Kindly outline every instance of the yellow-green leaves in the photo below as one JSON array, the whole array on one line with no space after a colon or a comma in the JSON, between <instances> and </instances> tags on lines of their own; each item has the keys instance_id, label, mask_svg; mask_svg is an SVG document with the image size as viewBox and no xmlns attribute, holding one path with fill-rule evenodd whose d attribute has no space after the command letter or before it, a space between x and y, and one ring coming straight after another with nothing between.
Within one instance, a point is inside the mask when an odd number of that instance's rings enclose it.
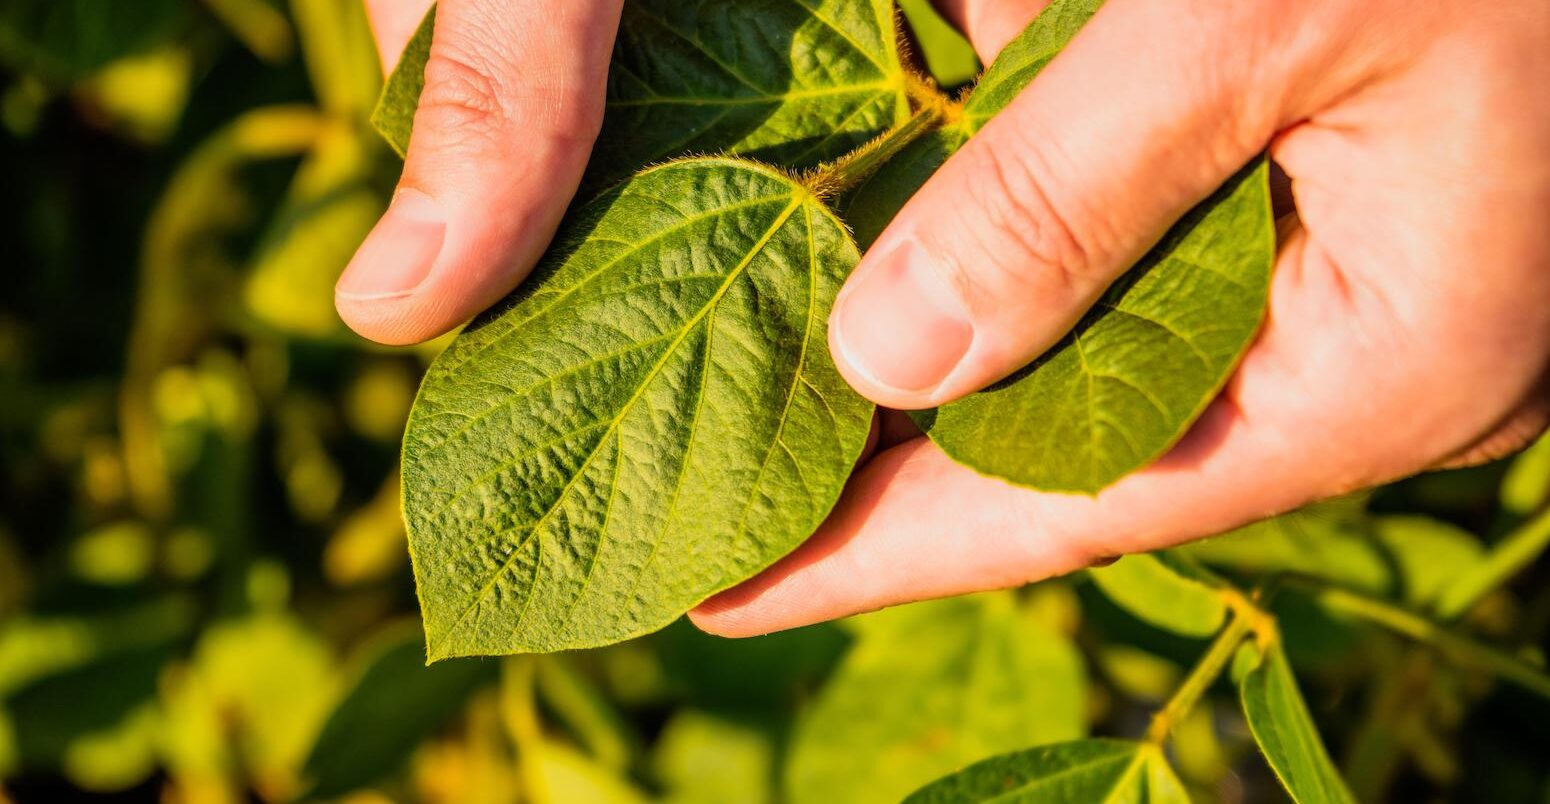
<instances>
[{"instance_id":1,"label":"yellow-green leaves","mask_svg":"<svg viewBox=\"0 0 1550 804\"><path fill-rule=\"evenodd\" d=\"M924 787L907 798L904 804L969 804L994 801L1000 804L1067 804L1071 802L1128 802L1132 804L1187 804L1190 800L1185 788L1169 766L1160 748L1153 744L1107 739L1090 739L1038 747L985 760Z\"/></svg>"},{"instance_id":2,"label":"yellow-green leaves","mask_svg":"<svg viewBox=\"0 0 1550 804\"><path fill-rule=\"evenodd\" d=\"M1338 804L1355 801L1329 757L1305 704L1279 642L1263 649L1251 642L1242 647L1235 666L1244 714L1256 741L1286 790L1297 804Z\"/></svg>"},{"instance_id":3,"label":"yellow-green leaves","mask_svg":"<svg viewBox=\"0 0 1550 804\"><path fill-rule=\"evenodd\" d=\"M737 153L792 168L809 167L841 156L902 120L908 112L903 71L894 46L895 31L892 4L883 0L760 0L751 3L722 0L630 0L625 6L610 71L606 117L588 171L594 185L620 178L642 165L686 154ZM392 79L375 119L379 127L401 154L406 148L430 46L432 23L429 17L410 45Z\"/></svg>"},{"instance_id":4,"label":"yellow-green leaves","mask_svg":"<svg viewBox=\"0 0 1550 804\"><path fill-rule=\"evenodd\" d=\"M1197 568L1165 553L1129 555L1107 567L1090 570L1089 574L1097 586L1114 602L1138 618L1155 626L1186 636L1204 638L1216 633L1225 619L1227 607L1221 588Z\"/></svg>"},{"instance_id":5,"label":"yellow-green leaves","mask_svg":"<svg viewBox=\"0 0 1550 804\"><path fill-rule=\"evenodd\" d=\"M928 780L982 758L1036 744L1075 738L1084 733L1085 681L1079 655L1067 638L1030 617L1007 592L916 604L858 619L859 640L801 721L787 769L787 799L794 804L864 804L895 801Z\"/></svg>"},{"instance_id":6,"label":"yellow-green leaves","mask_svg":"<svg viewBox=\"0 0 1550 804\"><path fill-rule=\"evenodd\" d=\"M774 170L735 160L705 158L649 169L575 214L544 264L511 301L477 321L431 366L410 419L403 453L405 510L431 657L552 650L610 643L662 627L714 592L743 580L802 542L829 512L865 440L872 407L846 387L827 354L825 317L842 280L859 258L842 225L806 189Z\"/></svg>"},{"instance_id":7,"label":"yellow-green leaves","mask_svg":"<svg viewBox=\"0 0 1550 804\"><path fill-rule=\"evenodd\" d=\"M1258 329L1265 307L1275 248L1275 235L1267 187L1268 166L1262 161L1237 176L1178 224L1152 252L1119 281L1061 343L1009 380L947 406L917 415L916 420L951 457L984 473L1044 490L1094 493L1157 458L1182 436L1220 389Z\"/></svg>"}]
</instances>

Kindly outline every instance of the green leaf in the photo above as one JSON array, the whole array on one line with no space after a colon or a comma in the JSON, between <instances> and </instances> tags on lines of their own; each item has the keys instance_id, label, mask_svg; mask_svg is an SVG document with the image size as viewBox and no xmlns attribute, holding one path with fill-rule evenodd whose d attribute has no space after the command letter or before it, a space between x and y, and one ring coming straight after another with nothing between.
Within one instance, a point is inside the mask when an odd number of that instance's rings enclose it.
<instances>
[{"instance_id":1,"label":"green leaf","mask_svg":"<svg viewBox=\"0 0 1550 804\"><path fill-rule=\"evenodd\" d=\"M1243 711L1255 739L1275 773L1293 799L1300 804L1330 804L1355 801L1328 755L1279 642L1264 650L1250 641L1241 648L1234 671L1238 680Z\"/></svg>"},{"instance_id":2,"label":"green leaf","mask_svg":"<svg viewBox=\"0 0 1550 804\"><path fill-rule=\"evenodd\" d=\"M1127 804L1189 804L1188 794L1156 745L1110 739L1090 739L1038 747L985 760L922 788L906 798L904 804L969 804L994 801L1000 804L1064 804L1070 802L1123 802Z\"/></svg>"},{"instance_id":3,"label":"green leaf","mask_svg":"<svg viewBox=\"0 0 1550 804\"><path fill-rule=\"evenodd\" d=\"M1257 160L1189 214L1099 302L1066 338L1028 367L994 387L939 409L912 414L918 424L950 457L985 474L1044 490L1093 493L1159 457L1183 435L1225 382L1258 329L1265 308L1276 245L1265 160ZM869 244L924 181L1044 68L1102 4L1096 0L1055 1L1002 53L965 103L956 122L912 145L853 192L842 207L863 245Z\"/></svg>"},{"instance_id":4,"label":"green leaf","mask_svg":"<svg viewBox=\"0 0 1550 804\"><path fill-rule=\"evenodd\" d=\"M1528 516L1550 502L1550 435L1541 438L1512 461L1501 483L1500 498L1502 507L1519 516Z\"/></svg>"},{"instance_id":5,"label":"green leaf","mask_svg":"<svg viewBox=\"0 0 1550 804\"><path fill-rule=\"evenodd\" d=\"M1017 607L1013 594L992 594L915 604L858 619L859 641L800 720L785 776L788 799L794 803L846 804L894 801L932 778L979 759L1030 745L1079 737L1085 730L1085 678L1075 646Z\"/></svg>"},{"instance_id":6,"label":"green leaf","mask_svg":"<svg viewBox=\"0 0 1550 804\"><path fill-rule=\"evenodd\" d=\"M470 659L425 667L424 643L417 629L393 629L375 639L366 650L365 667L349 691L330 714L306 759L303 774L313 782L307 798L335 798L395 772L417 746L459 711L474 692L497 678L498 664Z\"/></svg>"},{"instance_id":7,"label":"green leaf","mask_svg":"<svg viewBox=\"0 0 1550 804\"><path fill-rule=\"evenodd\" d=\"M689 709L677 712L663 729L652 756L651 767L666 791L662 804L762 804L771 800L772 769L775 751L769 733L738 720Z\"/></svg>"},{"instance_id":8,"label":"green leaf","mask_svg":"<svg viewBox=\"0 0 1550 804\"><path fill-rule=\"evenodd\" d=\"M899 0L898 6L912 33L926 67L938 84L944 87L955 87L973 80L981 71L981 64L970 42L939 13L929 0Z\"/></svg>"},{"instance_id":9,"label":"green leaf","mask_svg":"<svg viewBox=\"0 0 1550 804\"><path fill-rule=\"evenodd\" d=\"M187 28L191 20L189 3L177 0L0 0L0 61L14 69L30 71L56 81L67 82L82 78L121 58L144 53L166 43Z\"/></svg>"},{"instance_id":10,"label":"green leaf","mask_svg":"<svg viewBox=\"0 0 1550 804\"><path fill-rule=\"evenodd\" d=\"M699 159L650 169L581 210L561 232L560 246L512 299L474 322L430 368L410 417L403 452L404 506L431 657L554 650L607 644L661 628L705 598L762 570L811 534L835 502L868 434L872 407L841 380L826 349L826 314L842 281L859 257L842 224L804 188L772 169L729 159Z\"/></svg>"},{"instance_id":11,"label":"green leaf","mask_svg":"<svg viewBox=\"0 0 1550 804\"><path fill-rule=\"evenodd\" d=\"M1173 228L1158 246L1113 287L1058 345L1009 380L942 408L913 415L916 421L948 455L982 473L1043 490L1094 493L1159 457L1182 436L1222 387L1256 333L1264 313L1275 250L1275 233L1268 192L1268 164L1262 159L1238 175Z\"/></svg>"},{"instance_id":12,"label":"green leaf","mask_svg":"<svg viewBox=\"0 0 1550 804\"><path fill-rule=\"evenodd\" d=\"M606 183L647 164L687 154L727 153L753 157L790 168L808 167L839 157L902 121L909 113L903 71L896 53L892 3L874 0L633 0L626 3L610 70L605 120L588 170L592 186ZM429 51L432 23L428 20L410 44L387 89L375 119L380 130L401 154L407 145Z\"/></svg>"},{"instance_id":13,"label":"green leaf","mask_svg":"<svg viewBox=\"0 0 1550 804\"><path fill-rule=\"evenodd\" d=\"M1127 555L1110 566L1090 570L1089 574L1099 589L1112 601L1136 617L1154 626L1185 636L1203 638L1216 633L1226 617L1227 606L1219 586L1197 568L1165 553Z\"/></svg>"}]
</instances>

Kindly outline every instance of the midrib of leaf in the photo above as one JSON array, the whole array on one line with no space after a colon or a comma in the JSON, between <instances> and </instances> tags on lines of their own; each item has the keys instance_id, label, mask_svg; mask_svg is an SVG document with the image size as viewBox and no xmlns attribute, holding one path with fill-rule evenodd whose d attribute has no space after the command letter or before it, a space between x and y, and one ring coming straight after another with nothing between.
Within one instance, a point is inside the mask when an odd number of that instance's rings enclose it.
<instances>
[{"instance_id":1,"label":"midrib of leaf","mask_svg":"<svg viewBox=\"0 0 1550 804\"><path fill-rule=\"evenodd\" d=\"M434 658L440 655L439 648L462 628L470 614L474 611L532 541L537 540L539 547L534 570L534 583L529 585L524 595L523 609L512 629L518 631L538 586L537 580L542 558L542 530L603 450L602 446L645 393L688 335L715 310L726 293L807 198L805 190L797 190L788 205L728 275L726 279L700 311L682 327L678 335L655 364L651 366L634 391L608 423L607 431L589 451L581 464L547 507L530 531L491 575L449 628L438 638L428 645L428 654ZM688 465L688 454L695 442L692 426L688 436L684 465ZM673 491L675 502L682 485L682 473ZM695 422L704 397L702 392L696 402ZM498 537L519 530L520 526L493 535ZM586 593L585 584L577 593L578 599ZM606 531L606 518L600 526L600 532Z\"/></svg>"},{"instance_id":2,"label":"midrib of leaf","mask_svg":"<svg viewBox=\"0 0 1550 804\"><path fill-rule=\"evenodd\" d=\"M816 20L822 23L849 44L853 50L861 55L886 75L890 73L890 69L878 61L847 32L842 29L836 22L820 14L818 9L808 5L800 0L793 0L794 4L799 6L805 10ZM879 27L886 29L890 27L885 25Z\"/></svg>"},{"instance_id":3,"label":"midrib of leaf","mask_svg":"<svg viewBox=\"0 0 1550 804\"><path fill-rule=\"evenodd\" d=\"M1023 795L1040 792L1048 788L1050 784L1080 774L1100 770L1123 760L1127 763L1121 779L1128 777L1143 758L1141 749L1133 749L1128 756L1124 754L1116 754L1074 765L1051 774L1040 776L994 797L983 800L988 804L1019 801ZM1111 802L1114 791L1119 788L1117 783L1115 788L1111 788L1109 795L1104 801Z\"/></svg>"}]
</instances>

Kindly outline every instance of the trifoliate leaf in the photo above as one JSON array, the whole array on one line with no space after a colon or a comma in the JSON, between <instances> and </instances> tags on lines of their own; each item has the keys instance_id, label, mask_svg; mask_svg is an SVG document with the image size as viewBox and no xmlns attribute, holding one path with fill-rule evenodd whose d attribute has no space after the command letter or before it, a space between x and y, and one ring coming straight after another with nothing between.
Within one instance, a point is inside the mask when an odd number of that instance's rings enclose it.
<instances>
[{"instance_id":1,"label":"trifoliate leaf","mask_svg":"<svg viewBox=\"0 0 1550 804\"><path fill-rule=\"evenodd\" d=\"M715 592L744 580L792 549L815 530L834 503L869 431L871 407L842 382L826 348L826 314L841 283L860 257L843 226L807 189L775 170L736 160L699 158L647 170L581 210L561 229L561 243L510 301L476 320L430 368L410 417L403 452L404 506L431 658L574 648L610 643L660 628Z\"/></svg>"}]
</instances>

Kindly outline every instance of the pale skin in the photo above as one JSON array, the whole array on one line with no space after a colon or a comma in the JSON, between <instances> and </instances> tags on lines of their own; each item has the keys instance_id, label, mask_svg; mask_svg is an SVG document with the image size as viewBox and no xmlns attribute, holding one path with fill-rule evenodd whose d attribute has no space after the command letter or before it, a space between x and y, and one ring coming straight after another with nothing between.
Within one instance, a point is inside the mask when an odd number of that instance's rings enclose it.
<instances>
[{"instance_id":1,"label":"pale skin","mask_svg":"<svg viewBox=\"0 0 1550 804\"><path fill-rule=\"evenodd\" d=\"M733 637L760 634L919 599L1013 586L1081 569L1114 556L1171 546L1313 502L1426 470L1501 457L1527 444L1550 424L1550 5L1541 0L1194 0L1110 0L1067 50L912 199L853 274L831 317L831 352L848 382L889 410L931 407L966 395L1018 369L1050 346L1183 213L1264 148L1288 175L1295 211L1283 217L1268 322L1221 396L1169 455L1093 497L1037 493L956 466L895 412L881 415L878 437L830 518L808 543L764 573L690 613L701 629ZM398 199L341 278L336 303L346 322L366 338L397 345L449 331L520 283L552 236L601 122L607 64L622 0L441 0L430 68ZM986 62L1046 4L1038 0L944 0L942 10L966 32ZM391 67L431 0L366 0L386 66Z\"/></svg>"}]
</instances>

